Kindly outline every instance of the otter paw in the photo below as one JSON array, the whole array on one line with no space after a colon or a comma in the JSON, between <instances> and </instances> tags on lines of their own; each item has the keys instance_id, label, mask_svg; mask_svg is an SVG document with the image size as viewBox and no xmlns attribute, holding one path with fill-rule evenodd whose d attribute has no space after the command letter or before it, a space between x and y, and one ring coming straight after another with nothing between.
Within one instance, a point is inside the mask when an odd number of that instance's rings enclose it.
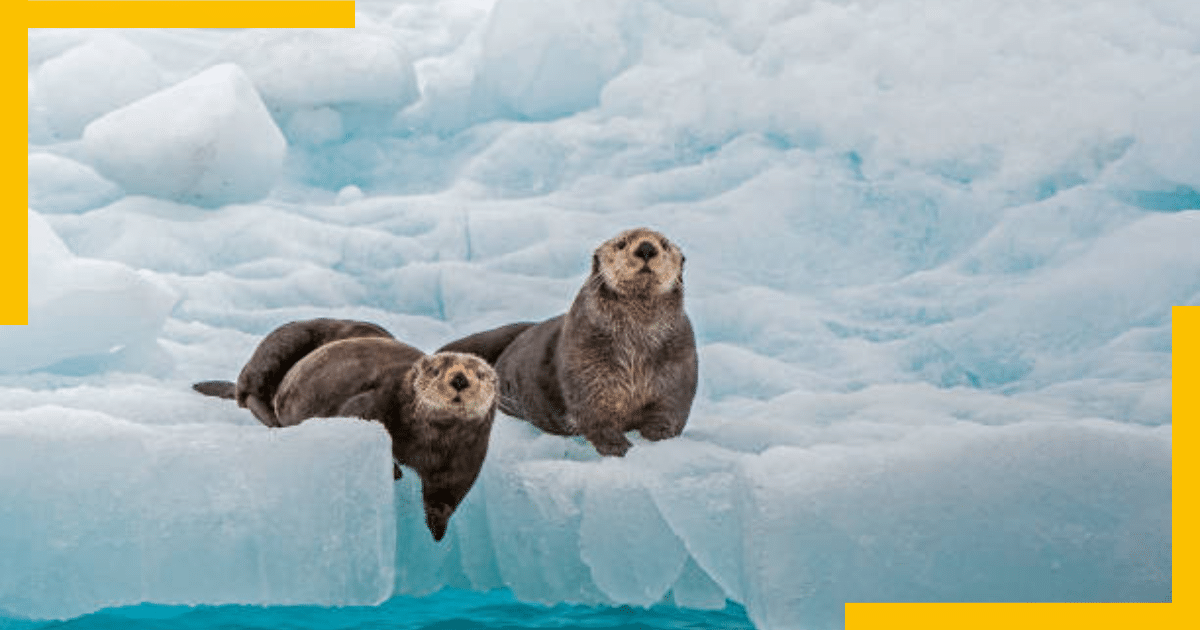
<instances>
[{"instance_id":1,"label":"otter paw","mask_svg":"<svg viewBox=\"0 0 1200 630\"><path fill-rule=\"evenodd\" d=\"M599 453L604 456L613 456L620 457L624 456L631 447L632 443L622 435L618 435L619 439L614 439L588 438Z\"/></svg>"},{"instance_id":2,"label":"otter paw","mask_svg":"<svg viewBox=\"0 0 1200 630\"><path fill-rule=\"evenodd\" d=\"M449 520L454 510L454 508L446 504L428 504L425 506L427 526L435 541L441 541L445 534Z\"/></svg>"},{"instance_id":3,"label":"otter paw","mask_svg":"<svg viewBox=\"0 0 1200 630\"><path fill-rule=\"evenodd\" d=\"M678 436L680 432L675 429L672 425L664 421L645 425L639 428L640 435L647 440L658 441Z\"/></svg>"}]
</instances>

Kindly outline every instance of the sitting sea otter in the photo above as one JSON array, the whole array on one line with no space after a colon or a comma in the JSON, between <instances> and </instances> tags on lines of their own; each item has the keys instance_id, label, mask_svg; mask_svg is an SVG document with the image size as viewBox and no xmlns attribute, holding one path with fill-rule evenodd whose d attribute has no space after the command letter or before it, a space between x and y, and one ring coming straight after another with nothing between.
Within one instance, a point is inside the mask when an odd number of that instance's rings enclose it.
<instances>
[{"instance_id":1,"label":"sitting sea otter","mask_svg":"<svg viewBox=\"0 0 1200 630\"><path fill-rule=\"evenodd\" d=\"M545 431L560 435L584 435L602 455L624 455L631 445L623 432L636 429L646 439L659 440L680 435L686 423L697 386L698 363L693 330L683 307L683 253L661 234L645 227L626 231L605 242L594 252L592 270L567 313L540 323L522 322L479 333L447 344L440 351L469 352L494 364L500 381L500 411L527 420Z\"/></svg>"}]
</instances>

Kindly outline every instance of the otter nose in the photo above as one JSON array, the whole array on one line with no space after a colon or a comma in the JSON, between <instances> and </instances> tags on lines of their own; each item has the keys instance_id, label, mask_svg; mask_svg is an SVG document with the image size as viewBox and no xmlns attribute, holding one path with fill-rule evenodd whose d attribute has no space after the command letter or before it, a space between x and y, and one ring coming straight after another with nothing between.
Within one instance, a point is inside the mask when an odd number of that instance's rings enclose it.
<instances>
[{"instance_id":1,"label":"otter nose","mask_svg":"<svg viewBox=\"0 0 1200 630\"><path fill-rule=\"evenodd\" d=\"M653 244L648 241L643 241L634 252L635 256L644 259L642 260L648 261L658 254L658 249Z\"/></svg>"},{"instance_id":2,"label":"otter nose","mask_svg":"<svg viewBox=\"0 0 1200 630\"><path fill-rule=\"evenodd\" d=\"M468 388L470 383L469 382L462 372L458 372L451 380L449 384L457 391L461 391Z\"/></svg>"}]
</instances>

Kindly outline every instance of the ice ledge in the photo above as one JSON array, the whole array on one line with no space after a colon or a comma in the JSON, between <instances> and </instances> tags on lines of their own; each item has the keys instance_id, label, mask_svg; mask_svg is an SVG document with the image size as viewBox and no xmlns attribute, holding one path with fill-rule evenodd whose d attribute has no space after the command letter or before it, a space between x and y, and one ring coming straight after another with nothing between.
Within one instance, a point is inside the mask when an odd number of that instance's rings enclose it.
<instances>
[{"instance_id":1,"label":"ice ledge","mask_svg":"<svg viewBox=\"0 0 1200 630\"><path fill-rule=\"evenodd\" d=\"M419 519L406 517L403 503L416 501L415 489L398 484L399 529L397 593L423 594L446 585L482 589L508 587L524 601L647 606L664 600L684 607L721 608L727 599L743 604L759 628L841 627L845 601L1168 601L1171 595L1171 427L1150 428L1093 420L984 426L971 423L916 427L896 440L800 447L776 446L760 453L736 451L686 437L656 444L639 443L624 459L597 459L587 446L571 440L539 435L522 422L498 417L489 458L478 485L456 515L447 543L438 549L419 536Z\"/></svg>"},{"instance_id":2,"label":"ice ledge","mask_svg":"<svg viewBox=\"0 0 1200 630\"><path fill-rule=\"evenodd\" d=\"M287 431L268 431L259 426L201 425L148 426L132 423L99 413L47 406L18 412L0 412L0 558L0 610L6 617L69 618L103 608L147 602L166 604L376 604L391 596L394 581L395 529L389 437L379 424L343 419L313 421Z\"/></svg>"},{"instance_id":3,"label":"ice ledge","mask_svg":"<svg viewBox=\"0 0 1200 630\"><path fill-rule=\"evenodd\" d=\"M539 434L526 423L499 416L483 474L455 516L443 544L432 542L422 520L416 475L391 483L388 438L378 424L324 419L281 431L224 424L151 426L129 423L97 412L41 407L0 416L0 554L7 562L0 579L0 611L9 616L58 619L142 601L169 604L376 604L395 594L424 595L448 586L478 590L508 588L522 601L647 606L664 601L688 608L721 608L727 599L743 604L758 628L839 627L845 601L1167 601L1171 594L1171 430L1089 420L985 426L969 423L908 427L905 435L853 443L771 447L761 452L735 450L691 436L655 444L641 442L623 459L599 459L586 443Z\"/></svg>"}]
</instances>

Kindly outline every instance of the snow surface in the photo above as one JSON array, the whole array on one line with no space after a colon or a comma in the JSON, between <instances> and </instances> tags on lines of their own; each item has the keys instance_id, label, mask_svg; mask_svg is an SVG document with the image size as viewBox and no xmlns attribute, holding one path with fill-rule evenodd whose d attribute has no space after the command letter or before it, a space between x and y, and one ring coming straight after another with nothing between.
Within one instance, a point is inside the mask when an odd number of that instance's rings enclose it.
<instances>
[{"instance_id":1,"label":"snow surface","mask_svg":"<svg viewBox=\"0 0 1200 630\"><path fill-rule=\"evenodd\" d=\"M37 551L0 577L0 609L13 616L64 617L124 602L372 603L393 593L507 587L521 600L715 608L737 600L761 629L839 627L844 600L1162 601L1171 599L1171 305L1200 305L1200 5L1187 0L994 3L669 0L607 3L501 0L358 2L358 30L327 33L29 30L31 326L0 332L0 454L25 458L1 471L0 548ZM386 436L343 421L270 432L237 406L190 392L193 380L234 377L263 335L285 321L318 316L370 319L425 350L485 327L562 313L587 272L592 247L637 224L660 228L687 252L687 302L700 350L701 388L684 436L602 461L585 442L540 434L527 423L499 416L484 471L439 546L426 535L415 474L381 489L369 453L386 452ZM104 38L144 50L169 87L124 106L126 85L59 76L106 107L78 141L56 135L53 113L71 109L43 77L84 65L70 52ZM279 541L247 526L265 522L314 522L304 539ZM54 557L81 577L71 593L42 590ZM247 546L283 556L277 572L236 564ZM141 549L119 579L103 585L99 561ZM154 528L184 521L165 548ZM210 561L193 581L173 570ZM183 112L185 122L152 124L154 117ZM151 500L177 496L178 513ZM394 550L377 538L395 528Z\"/></svg>"}]
</instances>

